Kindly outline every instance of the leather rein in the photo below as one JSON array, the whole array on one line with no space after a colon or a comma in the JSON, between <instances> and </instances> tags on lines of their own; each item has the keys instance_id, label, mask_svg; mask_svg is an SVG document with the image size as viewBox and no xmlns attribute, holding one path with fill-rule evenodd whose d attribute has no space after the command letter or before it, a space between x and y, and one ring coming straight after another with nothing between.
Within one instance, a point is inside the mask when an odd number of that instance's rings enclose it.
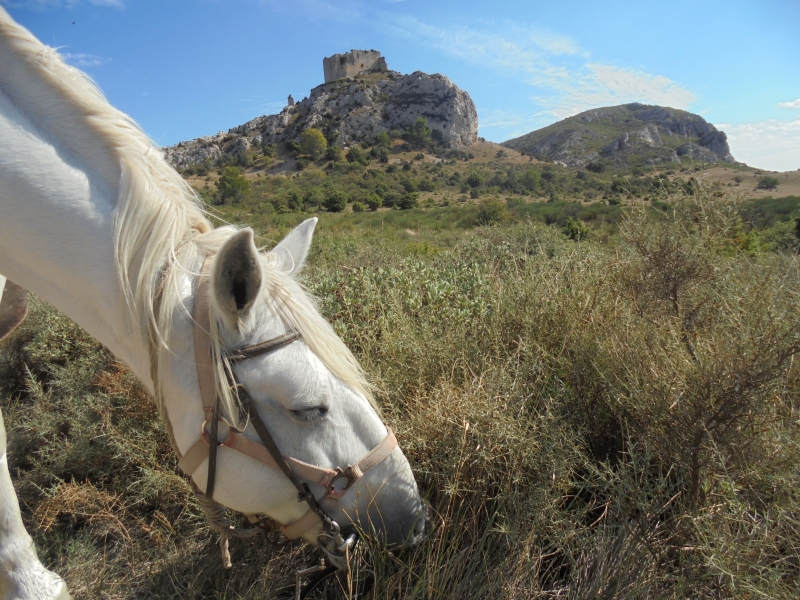
<instances>
[{"instance_id":1,"label":"leather rein","mask_svg":"<svg viewBox=\"0 0 800 600\"><path fill-rule=\"evenodd\" d=\"M326 492L322 499L339 500L358 479L389 456L398 445L391 428L387 427L387 434L382 441L357 462L344 467L327 468L309 464L282 454L256 408L244 385L237 381L232 369L226 368L227 383L238 395L245 417L245 427L239 430L220 415L220 400L217 394L212 361L210 331L210 298L209 293L212 256L206 256L198 281L193 313L195 359L205 419L198 438L180 460L179 467L190 477L208 457L208 472L205 497L212 501L215 487L217 455L222 448L239 451L283 473L298 491L298 502L305 502L309 508L298 520L287 524L281 524L263 514L245 514L251 523L268 531L279 530L289 540L297 539L321 521L323 529L316 540L334 566L345 569L350 551L356 540L355 533L343 538L338 524L327 515L306 482L312 482L324 488ZM300 339L301 335L296 331L290 331L260 343L240 348L231 353L228 358L230 362L240 362L278 350ZM261 442L254 442L241 433L248 423L252 425ZM225 440L219 441L218 428L220 420L228 425L229 431Z\"/></svg>"}]
</instances>

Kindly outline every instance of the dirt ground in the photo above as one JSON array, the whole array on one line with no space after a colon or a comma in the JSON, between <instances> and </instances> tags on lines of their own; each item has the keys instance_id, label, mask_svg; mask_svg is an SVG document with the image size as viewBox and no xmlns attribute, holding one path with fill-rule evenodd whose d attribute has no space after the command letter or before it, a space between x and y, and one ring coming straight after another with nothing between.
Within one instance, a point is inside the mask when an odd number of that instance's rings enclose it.
<instances>
[{"instance_id":1,"label":"dirt ground","mask_svg":"<svg viewBox=\"0 0 800 600\"><path fill-rule=\"evenodd\" d=\"M715 167L694 175L712 183L719 183L724 187L740 191L749 198L763 198L770 196L775 198L789 196L800 196L800 171L790 171L778 173L756 170L751 171L722 167ZM758 180L765 175L769 175L777 178L779 182L777 189L769 190L757 190ZM740 182L736 182L736 177L742 178Z\"/></svg>"}]
</instances>

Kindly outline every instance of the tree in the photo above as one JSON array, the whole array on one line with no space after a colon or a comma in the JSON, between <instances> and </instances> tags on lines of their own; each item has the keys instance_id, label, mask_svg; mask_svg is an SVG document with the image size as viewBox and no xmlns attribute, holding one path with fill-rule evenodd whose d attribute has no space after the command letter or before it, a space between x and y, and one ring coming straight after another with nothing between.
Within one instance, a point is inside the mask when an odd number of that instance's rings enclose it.
<instances>
[{"instance_id":1,"label":"tree","mask_svg":"<svg viewBox=\"0 0 800 600\"><path fill-rule=\"evenodd\" d=\"M370 193L366 199L366 203L371 211L375 211L383 205L383 200L381 196L376 193Z\"/></svg>"},{"instance_id":2,"label":"tree","mask_svg":"<svg viewBox=\"0 0 800 600\"><path fill-rule=\"evenodd\" d=\"M427 121L422 117L417 117L417 118L413 125L409 128L407 133L409 141L413 144L419 147L424 148L431 145L431 130L427 125Z\"/></svg>"},{"instance_id":3,"label":"tree","mask_svg":"<svg viewBox=\"0 0 800 600\"><path fill-rule=\"evenodd\" d=\"M340 161L342 157L342 152L340 147L336 145L329 145L325 153L325 159L335 162Z\"/></svg>"},{"instance_id":4,"label":"tree","mask_svg":"<svg viewBox=\"0 0 800 600\"><path fill-rule=\"evenodd\" d=\"M403 194L398 203L398 207L401 209L410 209L418 207L418 194L412 192Z\"/></svg>"},{"instance_id":5,"label":"tree","mask_svg":"<svg viewBox=\"0 0 800 600\"><path fill-rule=\"evenodd\" d=\"M369 164L369 159L361 148L357 146L354 146L347 152L346 157L347 161L351 163L357 163L361 164L365 166Z\"/></svg>"},{"instance_id":6,"label":"tree","mask_svg":"<svg viewBox=\"0 0 800 600\"><path fill-rule=\"evenodd\" d=\"M468 176L467 180L467 184L472 188L477 188L483 184L484 180L483 176L480 173L474 172Z\"/></svg>"},{"instance_id":7,"label":"tree","mask_svg":"<svg viewBox=\"0 0 800 600\"><path fill-rule=\"evenodd\" d=\"M529 167L523 174L520 179L521 183L527 191L531 192L535 191L539 187L541 180L541 175L539 171L533 167Z\"/></svg>"},{"instance_id":8,"label":"tree","mask_svg":"<svg viewBox=\"0 0 800 600\"><path fill-rule=\"evenodd\" d=\"M308 128L301 133L300 142L301 151L305 154L310 156L315 160L324 154L328 146L327 140L319 129L315 128Z\"/></svg>"},{"instance_id":9,"label":"tree","mask_svg":"<svg viewBox=\"0 0 800 600\"><path fill-rule=\"evenodd\" d=\"M236 204L241 202L249 196L250 188L250 183L245 177L240 167L230 166L224 168L221 176L216 185L217 189L216 196L216 204L223 204L227 202Z\"/></svg>"},{"instance_id":10,"label":"tree","mask_svg":"<svg viewBox=\"0 0 800 600\"><path fill-rule=\"evenodd\" d=\"M293 156L298 154L301 152L301 148L300 143L296 140L290 140L285 143L285 145L288 153Z\"/></svg>"},{"instance_id":11,"label":"tree","mask_svg":"<svg viewBox=\"0 0 800 600\"><path fill-rule=\"evenodd\" d=\"M346 193L338 190L329 191L326 196L323 204L326 210L330 212L341 212L345 210L349 199Z\"/></svg>"},{"instance_id":12,"label":"tree","mask_svg":"<svg viewBox=\"0 0 800 600\"><path fill-rule=\"evenodd\" d=\"M375 142L376 146L381 147L388 148L390 144L390 138L388 132L382 131L377 134L375 138Z\"/></svg>"}]
</instances>

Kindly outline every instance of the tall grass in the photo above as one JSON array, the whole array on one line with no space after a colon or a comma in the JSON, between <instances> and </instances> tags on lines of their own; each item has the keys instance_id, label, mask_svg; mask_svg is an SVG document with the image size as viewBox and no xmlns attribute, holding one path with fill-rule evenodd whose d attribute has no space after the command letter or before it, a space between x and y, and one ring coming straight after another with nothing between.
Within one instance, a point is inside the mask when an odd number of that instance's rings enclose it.
<instances>
[{"instance_id":1,"label":"tall grass","mask_svg":"<svg viewBox=\"0 0 800 600\"><path fill-rule=\"evenodd\" d=\"M800 280L795 255L743 249L738 205L700 189L693 195L665 199L666 211L633 210L610 240L569 241L558 228L532 223L490 227L474 231L411 234L321 230L305 281L338 332L354 350L377 385L384 418L393 425L432 510L432 534L417 548L393 555L368 544L359 565L374 571L376 598L797 598L800 574L796 548L800 539L800 488L797 484L799 372L794 360L800 341ZM66 578L76 597L240 598L289 597L293 567L314 563L314 551L296 548L276 552L263 540L235 543L233 572L222 572L212 540L176 468L152 407L125 370L64 317L39 304L25 329L3 346L3 411L7 413L11 457L27 523L47 561ZM345 586L332 581L317 597L346 597Z\"/></svg>"}]
</instances>

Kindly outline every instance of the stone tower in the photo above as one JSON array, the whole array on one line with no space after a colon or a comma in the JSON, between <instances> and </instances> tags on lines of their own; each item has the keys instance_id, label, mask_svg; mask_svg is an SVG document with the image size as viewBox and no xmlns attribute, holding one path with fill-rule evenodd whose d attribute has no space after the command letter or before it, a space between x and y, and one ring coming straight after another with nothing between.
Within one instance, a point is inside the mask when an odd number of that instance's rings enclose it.
<instances>
[{"instance_id":1,"label":"stone tower","mask_svg":"<svg viewBox=\"0 0 800 600\"><path fill-rule=\"evenodd\" d=\"M325 83L329 83L337 79L344 78L351 78L363 72L374 72L372 71L385 72L389 70L385 60L378 51L372 50L352 50L344 54L337 54L323 59L323 64Z\"/></svg>"}]
</instances>

